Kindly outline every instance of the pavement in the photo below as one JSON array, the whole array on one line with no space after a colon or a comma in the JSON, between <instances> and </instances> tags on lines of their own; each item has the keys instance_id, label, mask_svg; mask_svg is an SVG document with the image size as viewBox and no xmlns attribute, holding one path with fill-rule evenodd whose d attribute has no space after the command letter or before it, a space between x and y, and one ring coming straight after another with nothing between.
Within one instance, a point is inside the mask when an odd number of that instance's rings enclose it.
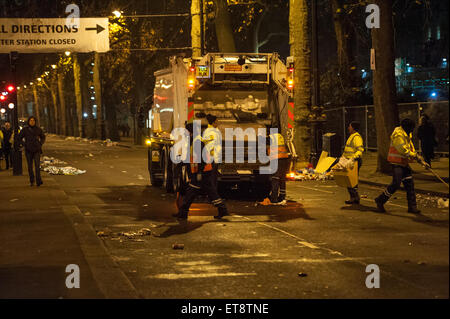
<instances>
[{"instance_id":1,"label":"pavement","mask_svg":"<svg viewBox=\"0 0 450 319\"><path fill-rule=\"evenodd\" d=\"M78 298L135 298L137 295L128 280L109 256L92 227L85 220L83 215L52 177L42 171L43 185L30 187L28 178L25 158L23 158L24 176L12 176L12 169L0 171L0 274L0 299L31 298L69 299ZM78 265L80 272L80 288L68 288L65 281L73 271L66 271L67 265Z\"/></svg>"},{"instance_id":2,"label":"pavement","mask_svg":"<svg viewBox=\"0 0 450 319\"><path fill-rule=\"evenodd\" d=\"M421 165L417 163L411 163L410 165L413 171L415 189L417 193L434 195L447 198L449 197L449 188L435 177L431 172L427 170ZM359 175L359 179L360 183L380 186L384 187L390 184L392 180L392 176L376 172L377 164L377 152L365 152L363 156L363 163ZM449 157L442 157L432 161L432 170L436 173L448 184L449 182ZM404 190L402 185L402 190Z\"/></svg>"},{"instance_id":3,"label":"pavement","mask_svg":"<svg viewBox=\"0 0 450 319\"><path fill-rule=\"evenodd\" d=\"M202 197L193 205L187 223L179 223L170 216L176 211L174 194L167 194L161 189L149 185L145 147L108 146L81 141L68 141L50 135L44 147L44 155L56 157L79 169L86 170L85 174L73 176L43 174L44 184L39 188L29 186L24 161L24 176L11 176L11 171L0 171L0 298L207 298L277 298L448 298L449 210L437 208L435 200L417 199L423 215L408 215L404 192L400 191L386 205L388 213L375 213L373 200L382 189L374 185L360 185L362 205L348 207L342 203L349 195L332 181L288 182L288 206L256 206L250 188L236 189L224 194L231 216L219 221L212 219L217 211ZM81 289L69 289L64 285L68 275L65 271L67 264L78 264L81 274ZM381 289L369 289L365 286L366 266L377 264L381 272ZM184 249L173 249L173 244L184 244Z\"/></svg>"}]
</instances>

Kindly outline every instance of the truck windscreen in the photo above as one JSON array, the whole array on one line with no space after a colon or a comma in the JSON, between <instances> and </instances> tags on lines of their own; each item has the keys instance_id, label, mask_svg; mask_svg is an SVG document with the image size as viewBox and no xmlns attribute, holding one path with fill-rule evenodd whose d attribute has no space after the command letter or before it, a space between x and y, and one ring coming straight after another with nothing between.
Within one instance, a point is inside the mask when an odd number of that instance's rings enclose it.
<instances>
[{"instance_id":1,"label":"truck windscreen","mask_svg":"<svg viewBox=\"0 0 450 319\"><path fill-rule=\"evenodd\" d=\"M215 89L201 90L201 89L194 94L194 108L196 116L201 113L206 114L211 114L216 116L222 120L231 121L240 123L245 122L257 122L261 120L266 120L270 119L270 111L268 105L268 94L267 90L257 90Z\"/></svg>"}]
</instances>

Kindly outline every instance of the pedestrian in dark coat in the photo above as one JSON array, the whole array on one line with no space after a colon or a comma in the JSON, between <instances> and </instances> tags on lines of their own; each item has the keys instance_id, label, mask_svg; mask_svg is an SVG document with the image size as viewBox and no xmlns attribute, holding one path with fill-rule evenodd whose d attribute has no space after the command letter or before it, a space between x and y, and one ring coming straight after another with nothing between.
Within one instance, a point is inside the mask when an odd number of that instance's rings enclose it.
<instances>
[{"instance_id":1,"label":"pedestrian in dark coat","mask_svg":"<svg viewBox=\"0 0 450 319\"><path fill-rule=\"evenodd\" d=\"M25 146L25 152L27 161L28 169L30 180L30 186L33 186L35 179L36 174L36 185L38 186L42 185L42 181L40 173L40 156L42 152L42 146L45 141L45 135L42 129L37 125L35 116L28 117L27 125L20 132L18 136L19 143ZM34 163L35 173L34 175L33 168Z\"/></svg>"},{"instance_id":2,"label":"pedestrian in dark coat","mask_svg":"<svg viewBox=\"0 0 450 319\"><path fill-rule=\"evenodd\" d=\"M3 150L3 154L6 162L6 169L8 170L10 166L12 166L11 152L13 136L13 131L9 122L6 122L4 128L2 128L2 133L3 137L2 144L0 148Z\"/></svg>"},{"instance_id":3,"label":"pedestrian in dark coat","mask_svg":"<svg viewBox=\"0 0 450 319\"><path fill-rule=\"evenodd\" d=\"M435 129L434 125L430 121L428 115L424 114L421 118L421 123L418 129L418 137L420 141L421 145L422 154L425 161L427 163L431 166L431 159L434 158L434 147L438 145L435 136Z\"/></svg>"}]
</instances>

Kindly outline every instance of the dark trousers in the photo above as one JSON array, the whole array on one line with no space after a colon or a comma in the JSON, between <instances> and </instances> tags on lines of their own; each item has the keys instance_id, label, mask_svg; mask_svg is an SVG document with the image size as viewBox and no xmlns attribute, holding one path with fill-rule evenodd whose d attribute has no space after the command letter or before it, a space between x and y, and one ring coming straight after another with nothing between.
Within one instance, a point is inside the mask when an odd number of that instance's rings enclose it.
<instances>
[{"instance_id":1,"label":"dark trousers","mask_svg":"<svg viewBox=\"0 0 450 319\"><path fill-rule=\"evenodd\" d=\"M214 171L210 171L201 174L201 181L198 182L193 179L188 185L188 187L182 199L182 204L179 211L179 216L187 217L189 209L191 205L194 201L197 196L201 194L202 191L207 193L208 198L215 207L217 207L219 215L224 215L227 211L225 204L223 199L221 199L217 191Z\"/></svg>"},{"instance_id":2,"label":"dark trousers","mask_svg":"<svg viewBox=\"0 0 450 319\"><path fill-rule=\"evenodd\" d=\"M351 201L352 200L358 200L360 199L358 191L358 185L354 186L356 187L349 187L347 188L350 196ZM358 165L358 174L359 176L359 172L362 165L362 160L361 158L357 158L356 161L355 165Z\"/></svg>"},{"instance_id":3,"label":"dark trousers","mask_svg":"<svg viewBox=\"0 0 450 319\"><path fill-rule=\"evenodd\" d=\"M416 196L414 188L414 183L411 168L408 166L393 165L393 178L392 182L378 198L379 201L383 204L388 201L391 196L400 188L402 182L406 191L407 199L409 208L414 208L417 206L416 201Z\"/></svg>"},{"instance_id":4,"label":"dark trousers","mask_svg":"<svg viewBox=\"0 0 450 319\"><path fill-rule=\"evenodd\" d=\"M290 161L288 158L278 159L278 168L276 173L271 176L271 189L270 200L273 204L285 200L286 196L286 175L289 170Z\"/></svg>"},{"instance_id":5,"label":"dark trousers","mask_svg":"<svg viewBox=\"0 0 450 319\"><path fill-rule=\"evenodd\" d=\"M12 160L11 153L11 149L3 149L3 153L6 163L6 169L9 169L10 166L12 166Z\"/></svg>"},{"instance_id":6,"label":"dark trousers","mask_svg":"<svg viewBox=\"0 0 450 319\"><path fill-rule=\"evenodd\" d=\"M431 159L434 158L434 149L431 143L423 142L422 143L422 154L425 161L427 163L431 166Z\"/></svg>"},{"instance_id":7,"label":"dark trousers","mask_svg":"<svg viewBox=\"0 0 450 319\"><path fill-rule=\"evenodd\" d=\"M30 183L34 183L35 177L36 174L36 182L41 185L42 181L40 171L40 152L30 152L26 151L26 155L28 170L30 181ZM33 166L34 164L35 173L35 175L33 171Z\"/></svg>"}]
</instances>

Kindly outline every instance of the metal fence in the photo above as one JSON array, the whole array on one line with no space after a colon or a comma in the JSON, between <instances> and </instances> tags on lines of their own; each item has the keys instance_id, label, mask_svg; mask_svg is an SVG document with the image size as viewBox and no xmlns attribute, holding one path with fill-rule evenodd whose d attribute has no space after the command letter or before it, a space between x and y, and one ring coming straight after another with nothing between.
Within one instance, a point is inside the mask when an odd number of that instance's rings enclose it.
<instances>
[{"instance_id":1,"label":"metal fence","mask_svg":"<svg viewBox=\"0 0 450 319\"><path fill-rule=\"evenodd\" d=\"M364 139L366 149L375 150L377 149L376 131L374 109L373 105L368 105L364 106L357 106L336 108L323 111L327 114L327 120L324 125L324 133L332 132L338 134L342 139L343 146L348 136L347 127L351 121L359 121L361 124L360 132ZM436 129L436 138L438 142L435 152L449 155L449 149L448 139L449 123L449 101L436 101L434 102L423 102L398 104L399 114L400 119L409 118L418 123L421 115L425 113L429 116ZM413 134L414 145L418 148L421 148L417 139L417 128Z\"/></svg>"}]
</instances>

